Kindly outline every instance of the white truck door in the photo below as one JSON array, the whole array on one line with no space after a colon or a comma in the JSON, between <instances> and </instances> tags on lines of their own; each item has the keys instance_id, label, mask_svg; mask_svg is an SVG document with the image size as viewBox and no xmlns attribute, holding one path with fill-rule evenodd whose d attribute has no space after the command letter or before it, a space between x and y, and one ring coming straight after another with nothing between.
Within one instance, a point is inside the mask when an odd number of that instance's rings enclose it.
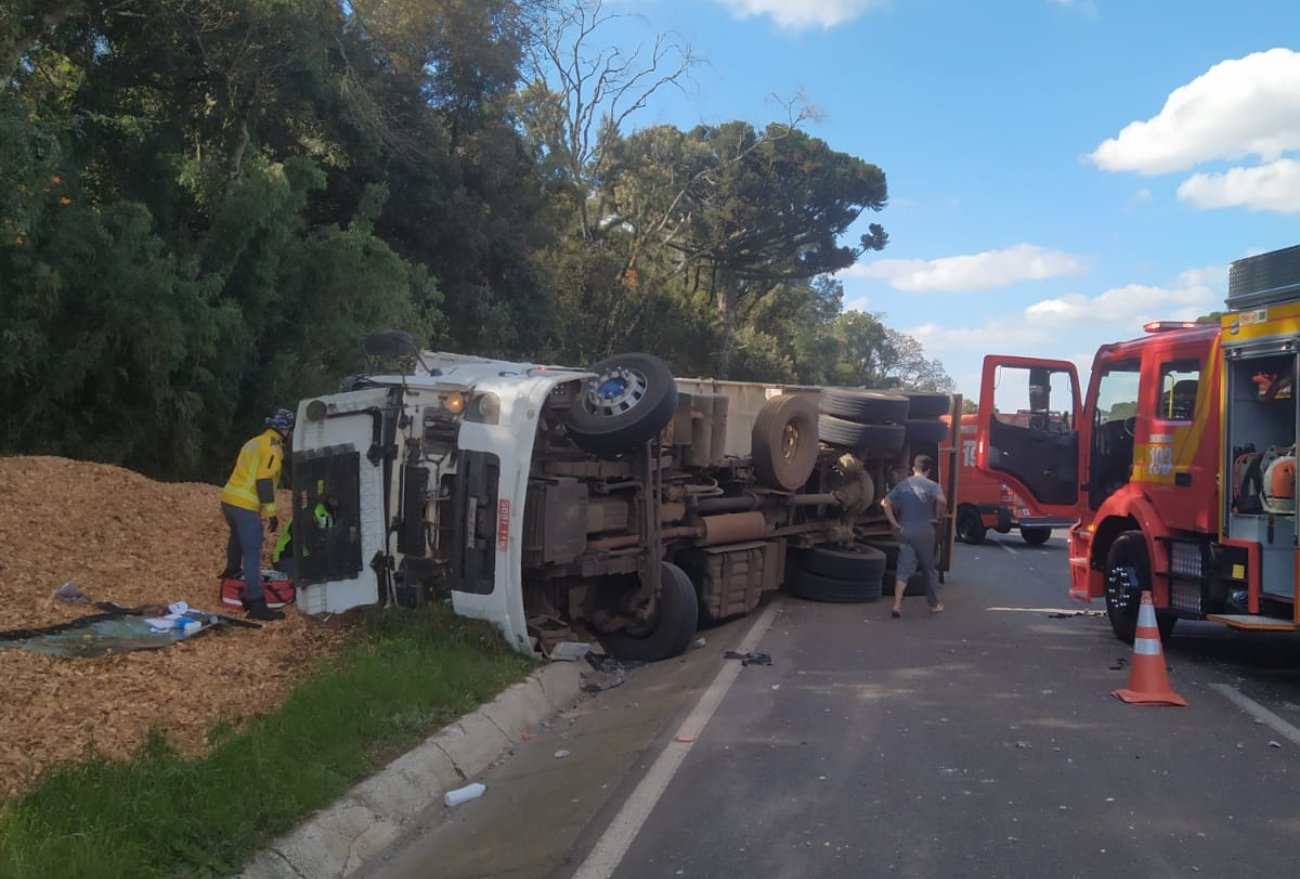
<instances>
[{"instance_id":1,"label":"white truck door","mask_svg":"<svg viewBox=\"0 0 1300 879\"><path fill-rule=\"evenodd\" d=\"M389 404L389 389L375 388L303 401L294 434L293 475L293 532L295 577L300 607L309 614L336 613L381 602L378 575L370 563L384 552L387 522L391 519L386 508L386 459L378 452L382 442L384 413Z\"/></svg>"}]
</instances>

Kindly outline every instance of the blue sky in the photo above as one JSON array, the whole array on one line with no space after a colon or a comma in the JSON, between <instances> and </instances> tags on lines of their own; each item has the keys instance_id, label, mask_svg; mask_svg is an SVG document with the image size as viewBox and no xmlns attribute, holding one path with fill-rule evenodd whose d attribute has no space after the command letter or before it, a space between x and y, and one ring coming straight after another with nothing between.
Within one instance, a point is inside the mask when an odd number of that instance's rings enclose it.
<instances>
[{"instance_id":1,"label":"blue sky","mask_svg":"<svg viewBox=\"0 0 1300 879\"><path fill-rule=\"evenodd\" d=\"M1223 307L1228 263L1252 253L1300 243L1300 0L886 0L606 0L605 12L636 13L641 35L675 30L708 64L695 67L688 92L662 91L628 126L747 120L758 125L785 119L784 102L800 94L822 114L805 129L837 149L881 166L889 179L890 205L860 222L881 221L892 238L888 247L841 274L848 308L885 313L887 325L917 337L969 398L977 397L981 360L989 352L1075 359L1086 369L1098 344L1140 335L1143 320L1187 318ZM618 44L635 39L631 22L622 22Z\"/></svg>"}]
</instances>

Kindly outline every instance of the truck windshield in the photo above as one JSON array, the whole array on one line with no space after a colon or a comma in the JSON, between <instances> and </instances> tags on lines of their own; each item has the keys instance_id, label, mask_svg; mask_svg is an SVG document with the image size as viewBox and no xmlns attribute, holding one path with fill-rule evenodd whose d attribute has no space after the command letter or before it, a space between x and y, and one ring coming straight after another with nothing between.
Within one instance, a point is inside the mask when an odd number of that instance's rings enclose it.
<instances>
[{"instance_id":1,"label":"truck windshield","mask_svg":"<svg viewBox=\"0 0 1300 879\"><path fill-rule=\"evenodd\" d=\"M1106 498L1129 481L1132 469L1141 361L1134 359L1107 364L1099 378L1094 403L1094 421L1090 459L1089 506L1096 510Z\"/></svg>"}]
</instances>

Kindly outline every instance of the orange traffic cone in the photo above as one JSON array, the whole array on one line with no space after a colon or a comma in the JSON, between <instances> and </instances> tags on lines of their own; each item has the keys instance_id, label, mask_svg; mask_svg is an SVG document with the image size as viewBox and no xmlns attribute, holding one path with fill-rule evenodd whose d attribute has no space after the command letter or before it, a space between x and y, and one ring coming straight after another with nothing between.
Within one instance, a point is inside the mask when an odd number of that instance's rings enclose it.
<instances>
[{"instance_id":1,"label":"orange traffic cone","mask_svg":"<svg viewBox=\"0 0 1300 879\"><path fill-rule=\"evenodd\" d=\"M1128 689L1116 689L1112 694L1128 704L1160 704L1186 706L1187 702L1171 690L1152 599L1150 591L1143 591L1134 642L1134 650Z\"/></svg>"}]
</instances>

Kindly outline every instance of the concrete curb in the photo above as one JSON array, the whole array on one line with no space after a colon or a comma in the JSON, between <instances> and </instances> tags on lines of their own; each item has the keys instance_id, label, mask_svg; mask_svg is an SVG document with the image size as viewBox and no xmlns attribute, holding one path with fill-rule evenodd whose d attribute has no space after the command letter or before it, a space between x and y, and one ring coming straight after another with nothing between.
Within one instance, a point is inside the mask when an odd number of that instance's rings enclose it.
<instances>
[{"instance_id":1,"label":"concrete curb","mask_svg":"<svg viewBox=\"0 0 1300 879\"><path fill-rule=\"evenodd\" d=\"M351 790L348 794L257 854L240 875L241 879L342 879L397 839L405 823L485 769L503 752L522 741L523 732L578 699L582 668L576 663L562 662L546 665L523 682L510 687L490 703L452 723Z\"/></svg>"}]
</instances>

